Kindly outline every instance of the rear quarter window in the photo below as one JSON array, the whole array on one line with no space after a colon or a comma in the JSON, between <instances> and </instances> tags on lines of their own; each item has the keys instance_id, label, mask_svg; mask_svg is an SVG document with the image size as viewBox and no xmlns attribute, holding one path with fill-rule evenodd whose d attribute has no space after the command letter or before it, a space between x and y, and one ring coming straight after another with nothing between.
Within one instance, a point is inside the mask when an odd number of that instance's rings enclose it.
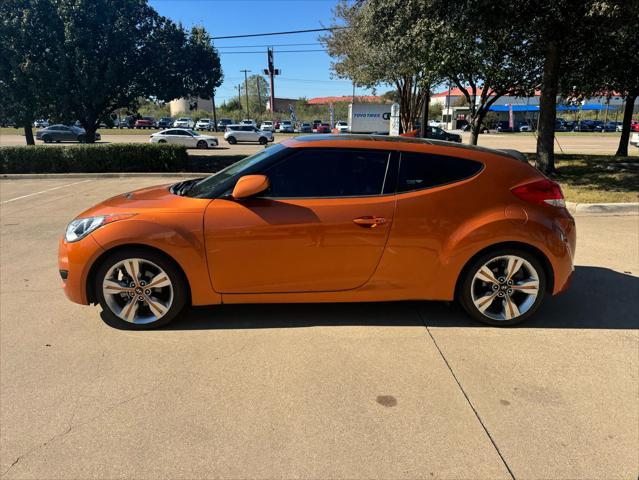
<instances>
[{"instance_id":1,"label":"rear quarter window","mask_svg":"<svg viewBox=\"0 0 639 480\"><path fill-rule=\"evenodd\" d=\"M438 155L407 152L402 152L401 156L397 192L400 193L431 188L458 182L473 177L483 169L483 163L462 158Z\"/></svg>"}]
</instances>

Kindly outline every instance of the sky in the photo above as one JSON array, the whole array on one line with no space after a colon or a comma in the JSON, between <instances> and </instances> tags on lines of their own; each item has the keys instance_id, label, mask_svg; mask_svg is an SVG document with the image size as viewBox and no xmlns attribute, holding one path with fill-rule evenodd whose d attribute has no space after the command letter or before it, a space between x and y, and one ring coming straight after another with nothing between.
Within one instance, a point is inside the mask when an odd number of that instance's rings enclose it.
<instances>
[{"instance_id":1,"label":"sky","mask_svg":"<svg viewBox=\"0 0 639 480\"><path fill-rule=\"evenodd\" d=\"M266 46L273 46L275 65L282 73L275 77L275 93L277 97L293 98L344 95L352 95L352 83L348 80L338 79L331 75L331 59L319 42L318 36L321 32L245 38L213 40L219 53L225 82L216 90L216 104L221 105L224 101L237 96L237 85L244 81L243 69L252 70L248 74L261 73L267 66ZM333 24L332 10L337 1L331 0L149 0L150 4L162 15L182 24L187 28L196 25L204 26L212 37L322 28ZM355 95L371 94L366 89L358 88ZM302 52L286 52L286 50L314 50ZM236 52L259 52L255 53L240 53Z\"/></svg>"}]
</instances>

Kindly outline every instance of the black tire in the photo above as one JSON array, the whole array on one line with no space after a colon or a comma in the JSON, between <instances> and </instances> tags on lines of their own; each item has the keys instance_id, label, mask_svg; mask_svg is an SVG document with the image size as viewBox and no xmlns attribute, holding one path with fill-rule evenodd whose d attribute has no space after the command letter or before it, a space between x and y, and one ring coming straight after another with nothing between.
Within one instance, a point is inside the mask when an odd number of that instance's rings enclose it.
<instances>
[{"instance_id":1,"label":"black tire","mask_svg":"<svg viewBox=\"0 0 639 480\"><path fill-rule=\"evenodd\" d=\"M259 144L262 145L266 145L268 143L268 139L265 137L260 137L259 140Z\"/></svg>"},{"instance_id":2,"label":"black tire","mask_svg":"<svg viewBox=\"0 0 639 480\"><path fill-rule=\"evenodd\" d=\"M163 139L160 139L158 142L158 143L165 144L167 143L167 141Z\"/></svg>"},{"instance_id":3,"label":"black tire","mask_svg":"<svg viewBox=\"0 0 639 480\"><path fill-rule=\"evenodd\" d=\"M232 145L235 145L237 142L236 138L232 136L230 136L227 138L227 142Z\"/></svg>"},{"instance_id":4,"label":"black tire","mask_svg":"<svg viewBox=\"0 0 639 480\"><path fill-rule=\"evenodd\" d=\"M100 265L96 273L94 287L102 312L103 319L110 325L120 329L142 330L158 328L167 324L180 314L187 303L188 297L187 281L183 274L173 261L167 257L154 251L136 247L118 251L107 257ZM168 311L161 317L155 321L149 323L139 324L131 323L124 320L111 310L104 296L102 284L105 277L111 267L128 258L136 258L152 262L161 268L169 277L173 290L173 301Z\"/></svg>"},{"instance_id":5,"label":"black tire","mask_svg":"<svg viewBox=\"0 0 639 480\"><path fill-rule=\"evenodd\" d=\"M51 143L52 141L52 137L51 139L50 135L44 135L42 138L43 142L46 143Z\"/></svg>"},{"instance_id":6,"label":"black tire","mask_svg":"<svg viewBox=\"0 0 639 480\"><path fill-rule=\"evenodd\" d=\"M524 321L534 314L543 301L545 295L547 282L545 271L540 261L532 254L524 250L504 248L491 251L478 257L466 266L462 272L458 286L457 299L460 304L469 315L476 320L489 325L498 326L510 326L518 324ZM473 282L473 278L480 268L488 263L493 259L504 256L517 256L527 261L535 271L539 282L537 296L531 306L522 314L514 318L506 320L499 320L491 318L482 313L475 304L472 297Z\"/></svg>"},{"instance_id":7,"label":"black tire","mask_svg":"<svg viewBox=\"0 0 639 480\"><path fill-rule=\"evenodd\" d=\"M85 135L80 135L77 137L77 141L80 143L84 143L86 142L86 138Z\"/></svg>"},{"instance_id":8,"label":"black tire","mask_svg":"<svg viewBox=\"0 0 639 480\"><path fill-rule=\"evenodd\" d=\"M208 144L205 140L202 140L198 141L196 146L197 146L198 149L208 149Z\"/></svg>"}]
</instances>

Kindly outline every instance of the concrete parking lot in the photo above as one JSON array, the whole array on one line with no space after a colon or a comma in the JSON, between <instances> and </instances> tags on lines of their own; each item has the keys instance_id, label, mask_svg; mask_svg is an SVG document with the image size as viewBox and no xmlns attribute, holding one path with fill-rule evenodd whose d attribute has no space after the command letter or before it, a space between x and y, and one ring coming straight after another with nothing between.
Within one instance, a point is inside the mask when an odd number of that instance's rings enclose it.
<instances>
[{"instance_id":1,"label":"concrete parking lot","mask_svg":"<svg viewBox=\"0 0 639 480\"><path fill-rule=\"evenodd\" d=\"M111 195L152 184L171 182L170 178L131 177L114 179L68 178L0 181L0 474L1 478L59 479L102 478L331 478L630 479L639 475L639 216L578 216L577 268L571 290L545 303L534 319L516 329L489 328L469 321L456 307L434 302L359 304L224 306L192 309L165 330L132 332L113 329L102 321L98 308L70 304L62 294L56 261L57 240L68 221L85 208Z\"/></svg>"}]
</instances>

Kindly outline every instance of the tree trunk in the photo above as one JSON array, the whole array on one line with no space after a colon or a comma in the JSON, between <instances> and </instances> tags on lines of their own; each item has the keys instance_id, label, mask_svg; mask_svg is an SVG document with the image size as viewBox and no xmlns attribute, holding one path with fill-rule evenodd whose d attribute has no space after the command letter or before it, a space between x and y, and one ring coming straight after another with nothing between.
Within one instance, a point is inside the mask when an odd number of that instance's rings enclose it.
<instances>
[{"instance_id":1,"label":"tree trunk","mask_svg":"<svg viewBox=\"0 0 639 480\"><path fill-rule=\"evenodd\" d=\"M24 128L26 143L28 145L35 145L35 144L32 127L32 123L29 121L24 123Z\"/></svg>"},{"instance_id":2,"label":"tree trunk","mask_svg":"<svg viewBox=\"0 0 639 480\"><path fill-rule=\"evenodd\" d=\"M634 107L637 96L636 94L631 94L626 97L622 127L622 131L618 148L615 156L628 156L628 146L630 134L630 129Z\"/></svg>"},{"instance_id":3,"label":"tree trunk","mask_svg":"<svg viewBox=\"0 0 639 480\"><path fill-rule=\"evenodd\" d=\"M97 122L94 118L90 117L85 120L80 120L81 124L85 131L85 135L84 142L89 143L95 143L95 134L97 130L98 126Z\"/></svg>"},{"instance_id":4,"label":"tree trunk","mask_svg":"<svg viewBox=\"0 0 639 480\"><path fill-rule=\"evenodd\" d=\"M424 94L423 105L420 124L420 135L423 139L428 137L428 117L430 101L430 89L429 85L426 89Z\"/></svg>"},{"instance_id":5,"label":"tree trunk","mask_svg":"<svg viewBox=\"0 0 639 480\"><path fill-rule=\"evenodd\" d=\"M487 111L482 108L477 111L475 116L471 120L470 127L471 133L469 143L471 145L477 145L479 136L481 132L481 128L485 115Z\"/></svg>"},{"instance_id":6,"label":"tree trunk","mask_svg":"<svg viewBox=\"0 0 639 480\"><path fill-rule=\"evenodd\" d=\"M559 50L557 45L554 41L549 41L547 46L545 59L543 68L538 125L537 152L536 167L544 173L551 173L555 171L554 150L554 142L556 114L556 101L558 90L558 86L560 59Z\"/></svg>"}]
</instances>

